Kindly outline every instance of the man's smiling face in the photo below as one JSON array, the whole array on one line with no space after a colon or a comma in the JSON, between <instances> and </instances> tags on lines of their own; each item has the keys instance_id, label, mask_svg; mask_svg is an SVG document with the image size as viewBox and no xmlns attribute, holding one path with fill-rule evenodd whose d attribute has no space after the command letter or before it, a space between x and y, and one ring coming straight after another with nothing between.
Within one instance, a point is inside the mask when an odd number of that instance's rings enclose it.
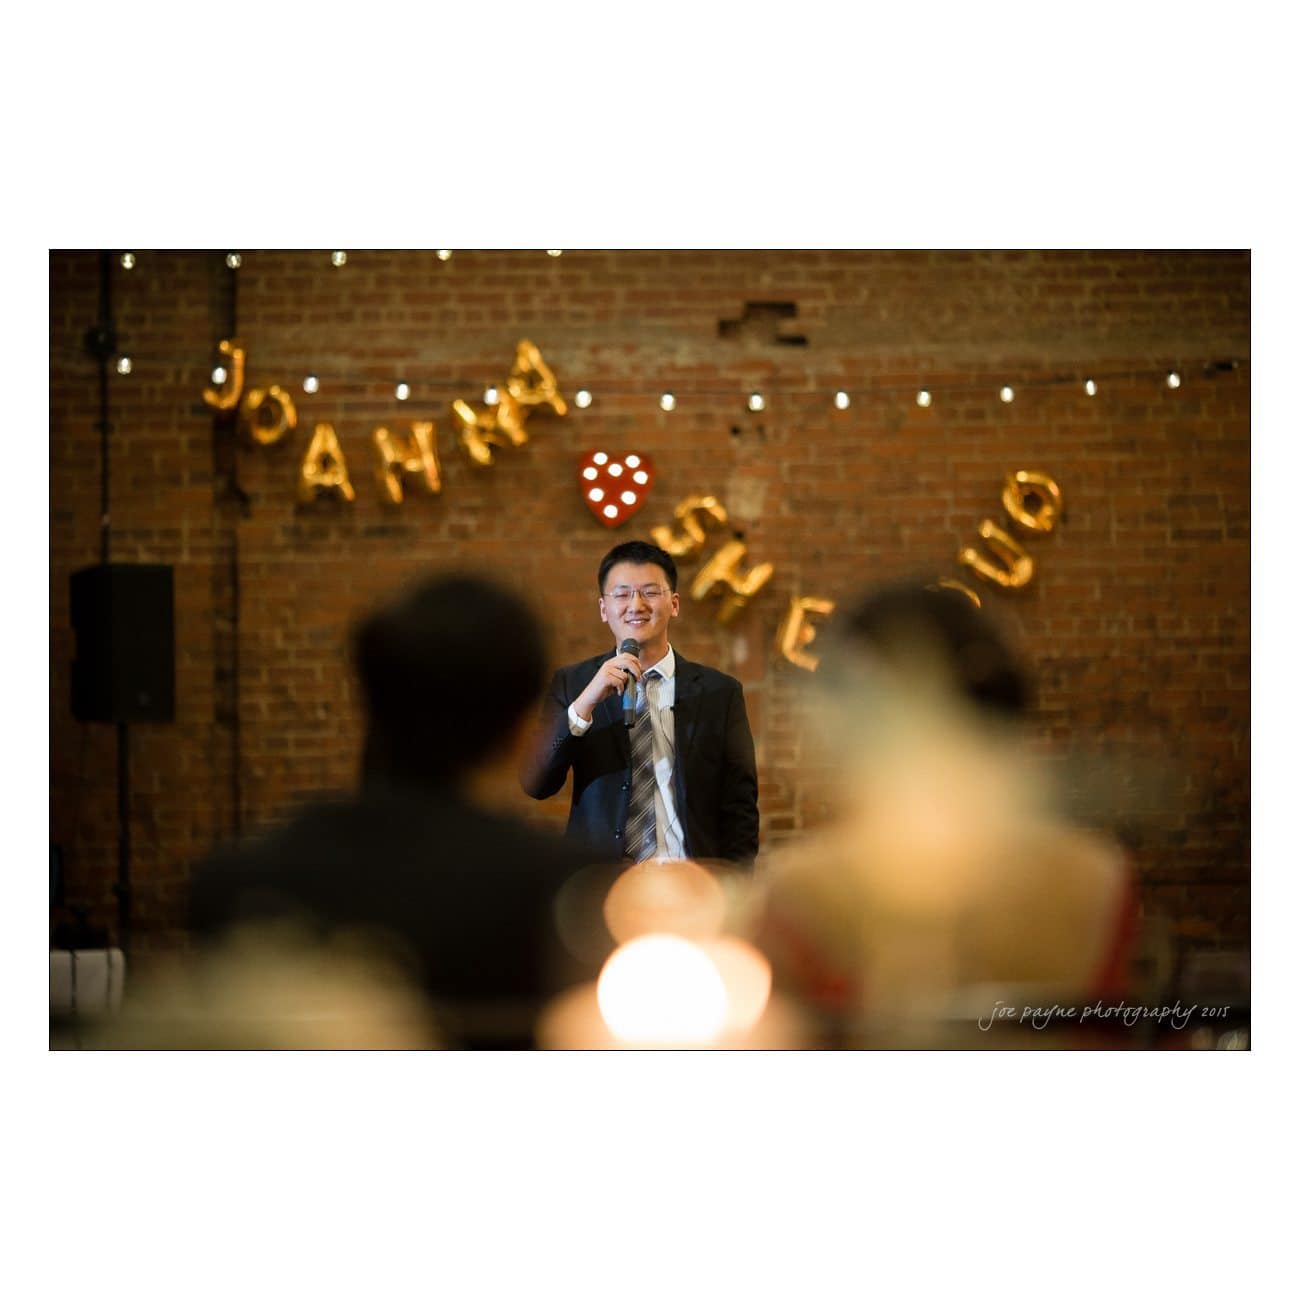
<instances>
[{"instance_id":1,"label":"man's smiling face","mask_svg":"<svg viewBox=\"0 0 1300 1300\"><path fill-rule=\"evenodd\" d=\"M670 591L668 579L663 569L657 564L618 563L609 570L599 605L602 620L613 632L616 646L626 638L633 638L642 645L642 658L654 662L667 652L669 622L679 614L679 594ZM642 595L646 588L657 588L663 593L656 598Z\"/></svg>"}]
</instances>

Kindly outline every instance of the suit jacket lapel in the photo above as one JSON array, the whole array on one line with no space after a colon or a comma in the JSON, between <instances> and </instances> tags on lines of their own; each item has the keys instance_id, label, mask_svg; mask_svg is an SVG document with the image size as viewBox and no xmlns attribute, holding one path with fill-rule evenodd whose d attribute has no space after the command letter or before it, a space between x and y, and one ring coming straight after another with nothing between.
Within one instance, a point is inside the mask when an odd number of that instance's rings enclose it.
<instances>
[{"instance_id":1,"label":"suit jacket lapel","mask_svg":"<svg viewBox=\"0 0 1300 1300\"><path fill-rule=\"evenodd\" d=\"M674 739L676 753L675 778L679 799L679 809L684 808L684 770L691 751L692 738L697 725L700 695L699 690L699 672L695 665L685 660L678 653L675 666Z\"/></svg>"}]
</instances>

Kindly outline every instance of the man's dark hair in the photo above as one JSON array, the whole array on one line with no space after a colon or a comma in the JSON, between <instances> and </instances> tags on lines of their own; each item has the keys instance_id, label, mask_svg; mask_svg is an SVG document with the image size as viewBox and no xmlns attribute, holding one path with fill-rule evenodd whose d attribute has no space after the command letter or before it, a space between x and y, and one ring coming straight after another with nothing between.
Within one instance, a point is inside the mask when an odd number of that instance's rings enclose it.
<instances>
[{"instance_id":1,"label":"man's dark hair","mask_svg":"<svg viewBox=\"0 0 1300 1300\"><path fill-rule=\"evenodd\" d=\"M1031 702L1031 678L990 616L963 594L950 588L931 588L917 582L873 590L840 608L826 631L829 685L833 682L838 661L845 650L866 649L890 663L905 665L919 648L942 662L954 690L972 705L1009 720L1025 714Z\"/></svg>"},{"instance_id":2,"label":"man's dark hair","mask_svg":"<svg viewBox=\"0 0 1300 1300\"><path fill-rule=\"evenodd\" d=\"M545 679L546 655L541 623L525 601L487 579L465 574L451 574L424 580L364 618L355 631L353 649L368 716L364 778L397 782L449 780L471 769L497 750L540 694Z\"/></svg>"},{"instance_id":3,"label":"man's dark hair","mask_svg":"<svg viewBox=\"0 0 1300 1300\"><path fill-rule=\"evenodd\" d=\"M610 569L618 564L627 563L639 565L652 564L662 568L667 578L670 590L677 591L677 570L675 562L669 553L656 545L642 540L634 540L619 544L609 551L601 562L598 574L598 591L604 593L605 581Z\"/></svg>"}]
</instances>

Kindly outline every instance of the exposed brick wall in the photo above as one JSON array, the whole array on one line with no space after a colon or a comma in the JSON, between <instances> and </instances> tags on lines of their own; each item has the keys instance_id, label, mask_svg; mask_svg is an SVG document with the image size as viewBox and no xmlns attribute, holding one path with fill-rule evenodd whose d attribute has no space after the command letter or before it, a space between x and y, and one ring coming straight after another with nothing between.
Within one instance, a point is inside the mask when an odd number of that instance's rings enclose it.
<instances>
[{"instance_id":1,"label":"exposed brick wall","mask_svg":"<svg viewBox=\"0 0 1300 1300\"><path fill-rule=\"evenodd\" d=\"M141 946L176 940L188 866L217 835L277 818L299 799L352 782L359 739L356 693L345 668L348 623L377 597L428 566L473 561L531 592L552 622L557 663L604 646L594 606L594 564L613 541L647 533L689 492L715 491L774 580L729 630L716 626L712 606L685 601L674 643L744 680L758 743L766 841L815 825L821 813L817 773L804 764L797 707L802 674L775 656L772 637L792 594L843 597L870 581L915 573L960 576L955 556L986 516L999 520L1001 480L1010 469L1045 469L1061 483L1067 510L1055 533L1026 543L1039 568L1027 591L985 595L1018 635L1039 674L1042 743L1109 757L1105 779L1075 782L1079 811L1119 830L1140 868L1145 903L1191 932L1238 941L1248 936L1249 704L1249 256L1242 253L567 252L556 260L537 252L355 253L337 270L324 253L248 252L237 275L237 331L249 350L249 383L292 387L301 423L283 445L233 450L200 399L226 321L228 273L216 254L140 253L134 270L113 269L118 334L136 369L112 380L112 559L176 565L178 722L131 728L135 917ZM68 894L111 922L117 834L114 729L70 719L67 574L99 556L99 445L95 369L81 342L98 309L97 255L51 255L51 626L52 838L66 846ZM567 396L585 385L596 397L590 410L530 419L530 444L476 470L455 446L448 404L505 378L520 337L538 342ZM574 485L577 457L592 446L649 453L658 479L645 509L614 534L594 521ZM370 432L435 419L444 491L385 506L375 481ZM349 507L295 505L297 468L318 420L336 426L358 497ZM794 317L745 319L746 302L793 302ZM1170 365L1184 370L1179 390L1131 374ZM1076 384L1032 386L1089 371L1102 387L1092 399ZM1220 356L1242 360L1238 371L1205 375L1195 364ZM562 800L541 809L514 794L520 812L558 819ZM662 413L651 395L664 388L678 395L678 410ZM767 410L747 412L742 395L766 389ZM855 394L847 412L830 405L835 388ZM398 377L414 385L409 403L392 399ZM936 393L929 410L912 401L922 383ZM309 369L322 378L318 395L301 393ZM1019 387L1010 406L996 396L1007 380Z\"/></svg>"}]
</instances>

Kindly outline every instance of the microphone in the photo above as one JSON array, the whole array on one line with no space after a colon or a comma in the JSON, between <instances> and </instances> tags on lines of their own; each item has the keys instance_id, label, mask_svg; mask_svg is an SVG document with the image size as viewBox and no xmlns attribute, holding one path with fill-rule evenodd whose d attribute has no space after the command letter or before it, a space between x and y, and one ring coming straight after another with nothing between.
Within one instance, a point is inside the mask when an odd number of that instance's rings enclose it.
<instances>
[{"instance_id":1,"label":"microphone","mask_svg":"<svg viewBox=\"0 0 1300 1300\"><path fill-rule=\"evenodd\" d=\"M628 674L625 683L622 697L623 701L623 720L626 727L631 728L635 725L636 693L634 679ZM641 648L640 644L636 639L626 638L619 644L619 653L639 656Z\"/></svg>"}]
</instances>

